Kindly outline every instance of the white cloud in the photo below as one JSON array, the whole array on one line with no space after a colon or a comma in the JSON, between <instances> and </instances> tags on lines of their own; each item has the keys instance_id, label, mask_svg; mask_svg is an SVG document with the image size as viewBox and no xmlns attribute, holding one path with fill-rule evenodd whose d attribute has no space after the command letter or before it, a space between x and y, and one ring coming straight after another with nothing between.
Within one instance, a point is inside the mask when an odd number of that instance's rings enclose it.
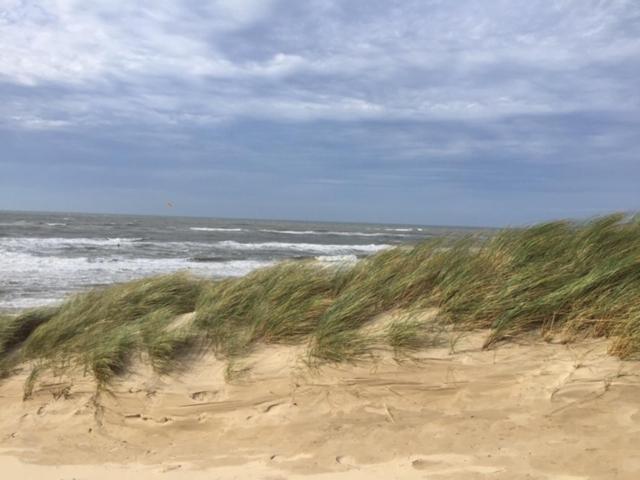
<instances>
[{"instance_id":1,"label":"white cloud","mask_svg":"<svg viewBox=\"0 0 640 480\"><path fill-rule=\"evenodd\" d=\"M36 117L37 116L14 116L9 118L9 120L28 130L50 130L57 129L71 125L71 122L63 120L54 120Z\"/></svg>"},{"instance_id":2,"label":"white cloud","mask_svg":"<svg viewBox=\"0 0 640 480\"><path fill-rule=\"evenodd\" d=\"M597 2L578 0L557 2L541 1L472 0L461 2L405 2L396 8L385 2L294 2L255 0L222 0L189 4L181 1L131 2L63 0L24 1L4 0L0 3L0 82L44 90L52 85L64 89L43 106L38 99L5 106L4 118L47 118L62 125L105 123L110 116L144 122L213 121L243 117L286 119L464 119L497 118L511 115L563 113L584 110L637 110L640 99L632 77L617 73L610 66L640 70L640 35L636 20L640 20L640 4L633 1Z\"/></svg>"}]
</instances>

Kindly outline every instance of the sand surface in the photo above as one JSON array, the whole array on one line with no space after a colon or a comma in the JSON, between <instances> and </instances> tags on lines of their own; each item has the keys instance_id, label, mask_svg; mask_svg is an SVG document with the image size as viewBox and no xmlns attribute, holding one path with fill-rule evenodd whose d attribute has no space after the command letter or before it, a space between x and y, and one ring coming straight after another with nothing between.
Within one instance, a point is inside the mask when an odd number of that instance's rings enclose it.
<instances>
[{"instance_id":1,"label":"sand surface","mask_svg":"<svg viewBox=\"0 0 640 480\"><path fill-rule=\"evenodd\" d=\"M249 479L394 479L634 479L640 479L640 362L622 362L607 355L605 341L588 341L573 345L551 344L533 340L520 344L508 344L491 351L480 350L486 332L475 332L457 341L453 355L450 345L424 351L417 358L399 363L386 353L376 362L307 369L300 347L265 347L230 369L212 356L202 357L180 374L162 378L141 365L112 387L111 393L96 394L95 384L80 372L58 378L48 373L37 382L30 399L21 400L28 369L0 383L0 469L3 479Z\"/></svg>"}]
</instances>

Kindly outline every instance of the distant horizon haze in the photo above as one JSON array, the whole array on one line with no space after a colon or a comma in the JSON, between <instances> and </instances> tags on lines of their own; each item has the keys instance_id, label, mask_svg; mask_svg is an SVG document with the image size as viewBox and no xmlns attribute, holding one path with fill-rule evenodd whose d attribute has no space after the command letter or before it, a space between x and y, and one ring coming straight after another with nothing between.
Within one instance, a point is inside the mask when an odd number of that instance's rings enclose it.
<instances>
[{"instance_id":1,"label":"distant horizon haze","mask_svg":"<svg viewBox=\"0 0 640 480\"><path fill-rule=\"evenodd\" d=\"M376 225L417 227L486 229L492 230L506 228L517 228L530 226L539 223L564 220L575 221L584 221L606 215L621 213L633 216L637 211L628 210L608 211L580 217L562 217L542 219L537 221L508 225L470 225L450 224L381 222L363 221L355 219L340 220L311 218L307 219L299 218L240 217L223 216L191 215L173 211L168 211L157 213L118 212L106 211L92 211L68 210L64 211L52 210L24 210L16 209L12 210L0 208L0 213L50 214L56 216L67 214L93 216L93 215L104 216L158 217L185 219L193 219L231 221L257 221L272 222L309 223L343 224L348 225Z\"/></svg>"}]
</instances>

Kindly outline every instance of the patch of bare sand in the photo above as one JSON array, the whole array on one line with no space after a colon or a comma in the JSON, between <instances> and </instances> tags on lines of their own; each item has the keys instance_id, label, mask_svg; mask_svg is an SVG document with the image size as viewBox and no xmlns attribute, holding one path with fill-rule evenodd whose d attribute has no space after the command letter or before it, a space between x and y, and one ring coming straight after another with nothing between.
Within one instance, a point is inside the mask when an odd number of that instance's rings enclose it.
<instances>
[{"instance_id":1,"label":"patch of bare sand","mask_svg":"<svg viewBox=\"0 0 640 480\"><path fill-rule=\"evenodd\" d=\"M449 353L449 347L424 351L415 359L398 363L387 354L375 362L308 369L302 360L304 349L295 347L264 347L250 357L229 367L210 355L199 359L188 370L174 376L159 377L143 366L96 397L94 382L79 374L60 378L41 377L30 399L22 401L26 371L0 383L0 467L4 478L111 479L309 478L380 479L398 478L459 479L640 479L640 382L637 362L621 362L607 355L604 340L565 345L536 342L504 345L492 351L480 350L486 331L467 335L455 345L456 353Z\"/></svg>"}]
</instances>

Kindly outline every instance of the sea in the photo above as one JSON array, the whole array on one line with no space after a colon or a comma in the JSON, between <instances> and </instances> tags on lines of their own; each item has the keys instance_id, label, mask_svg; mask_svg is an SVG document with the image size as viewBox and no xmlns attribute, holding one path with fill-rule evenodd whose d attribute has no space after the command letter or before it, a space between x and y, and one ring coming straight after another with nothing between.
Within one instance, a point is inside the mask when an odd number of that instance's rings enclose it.
<instances>
[{"instance_id":1,"label":"sea","mask_svg":"<svg viewBox=\"0 0 640 480\"><path fill-rule=\"evenodd\" d=\"M460 233L467 229L444 227L401 225L199 218L193 217L64 213L0 212L0 311L12 311L59 302L72 293L92 288L152 275L183 271L210 278L238 277L281 260L311 258L330 263L348 263L396 245L416 243L427 238Z\"/></svg>"}]
</instances>

